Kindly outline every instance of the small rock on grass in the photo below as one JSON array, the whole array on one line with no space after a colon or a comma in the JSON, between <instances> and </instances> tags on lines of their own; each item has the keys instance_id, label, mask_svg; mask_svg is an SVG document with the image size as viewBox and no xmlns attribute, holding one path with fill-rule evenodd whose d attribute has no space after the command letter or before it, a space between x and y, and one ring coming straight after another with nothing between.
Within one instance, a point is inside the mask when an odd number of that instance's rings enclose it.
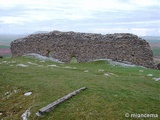
<instances>
[{"instance_id":1,"label":"small rock on grass","mask_svg":"<svg viewBox=\"0 0 160 120\"><path fill-rule=\"evenodd\" d=\"M154 75L152 74L147 74L147 76L151 76L150 77Z\"/></svg>"},{"instance_id":2,"label":"small rock on grass","mask_svg":"<svg viewBox=\"0 0 160 120\"><path fill-rule=\"evenodd\" d=\"M20 64L15 65L18 67L28 67L28 65Z\"/></svg>"},{"instance_id":3,"label":"small rock on grass","mask_svg":"<svg viewBox=\"0 0 160 120\"><path fill-rule=\"evenodd\" d=\"M84 72L89 72L89 70L84 70Z\"/></svg>"},{"instance_id":4,"label":"small rock on grass","mask_svg":"<svg viewBox=\"0 0 160 120\"><path fill-rule=\"evenodd\" d=\"M26 110L21 116L22 120L29 120L27 119L31 114L29 110Z\"/></svg>"},{"instance_id":5,"label":"small rock on grass","mask_svg":"<svg viewBox=\"0 0 160 120\"><path fill-rule=\"evenodd\" d=\"M160 78L151 78L156 81L160 81Z\"/></svg>"},{"instance_id":6,"label":"small rock on grass","mask_svg":"<svg viewBox=\"0 0 160 120\"><path fill-rule=\"evenodd\" d=\"M31 92L28 92L24 93L24 96L29 96L33 93Z\"/></svg>"},{"instance_id":7,"label":"small rock on grass","mask_svg":"<svg viewBox=\"0 0 160 120\"><path fill-rule=\"evenodd\" d=\"M139 70L139 72L144 72L144 70Z\"/></svg>"}]
</instances>

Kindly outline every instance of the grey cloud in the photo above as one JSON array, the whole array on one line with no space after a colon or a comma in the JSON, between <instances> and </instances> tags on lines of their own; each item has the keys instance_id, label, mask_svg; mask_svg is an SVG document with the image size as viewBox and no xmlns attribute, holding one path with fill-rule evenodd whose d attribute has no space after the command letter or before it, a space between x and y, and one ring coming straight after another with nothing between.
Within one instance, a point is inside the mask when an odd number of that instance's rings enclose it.
<instances>
[{"instance_id":1,"label":"grey cloud","mask_svg":"<svg viewBox=\"0 0 160 120\"><path fill-rule=\"evenodd\" d=\"M31 33L35 31L43 30L47 30L49 31L54 30L75 31L88 32L93 31L96 29L115 29L113 28L118 29L116 28L123 29L131 29L135 28L146 29L154 29L156 30L160 28L159 24L158 23L160 19L160 8L157 6L146 7L138 8L129 11L113 9L111 10L108 9L103 11L98 11L94 10L94 11L81 10L80 8L75 8L77 7L72 4L67 4L69 5L62 4L64 5L55 5L47 7L48 6L40 6L40 8L37 4L36 6L32 5L33 6L18 5L9 9L1 9L0 7L0 13L1 17L15 17L22 18L24 19L20 20L21 24L6 24L4 21L4 24L1 20L0 25L0 32L5 32L3 31L10 32L29 32Z\"/></svg>"}]
</instances>

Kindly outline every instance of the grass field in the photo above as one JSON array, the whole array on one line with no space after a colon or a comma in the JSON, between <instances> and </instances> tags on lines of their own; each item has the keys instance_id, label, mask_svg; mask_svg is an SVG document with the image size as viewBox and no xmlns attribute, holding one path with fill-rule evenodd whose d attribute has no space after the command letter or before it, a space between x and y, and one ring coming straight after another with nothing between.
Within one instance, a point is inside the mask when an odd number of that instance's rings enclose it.
<instances>
[{"instance_id":1,"label":"grass field","mask_svg":"<svg viewBox=\"0 0 160 120\"><path fill-rule=\"evenodd\" d=\"M152 48L152 49L154 56L156 56L160 57L160 47L155 47L157 48Z\"/></svg>"},{"instance_id":2,"label":"grass field","mask_svg":"<svg viewBox=\"0 0 160 120\"><path fill-rule=\"evenodd\" d=\"M126 118L125 115L127 113L131 114L135 113L144 114L160 114L160 81L153 80L153 78L160 78L160 71L158 70L148 69L140 67L128 67L114 66L110 65L105 61L98 61L86 63L77 63L73 62L69 64L63 64L51 62L47 62L36 60L37 59L18 57L20 58L10 58L0 59L0 112L3 115L0 115L0 119L7 120L17 120L22 119L21 116L28 108L31 113L29 120L97 120L118 120L133 119L130 117ZM51 112L46 114L42 117L37 117L36 113L39 109L56 100L73 91L82 87L85 86L89 89L84 91L73 97L67 101L58 106ZM24 64L29 66L27 67L17 67L16 64ZM27 92L32 92L32 95L28 96L23 95ZM148 76L148 74L153 74L153 76ZM153 119L154 118L147 118L147 120ZM154 120L159 120L155 117Z\"/></svg>"},{"instance_id":3,"label":"grass field","mask_svg":"<svg viewBox=\"0 0 160 120\"><path fill-rule=\"evenodd\" d=\"M6 48L10 48L10 46L8 46L0 45L0 49Z\"/></svg>"},{"instance_id":4,"label":"grass field","mask_svg":"<svg viewBox=\"0 0 160 120\"><path fill-rule=\"evenodd\" d=\"M11 55L10 46L8 46L0 45L0 56L4 56L2 57L7 58L11 57Z\"/></svg>"}]
</instances>

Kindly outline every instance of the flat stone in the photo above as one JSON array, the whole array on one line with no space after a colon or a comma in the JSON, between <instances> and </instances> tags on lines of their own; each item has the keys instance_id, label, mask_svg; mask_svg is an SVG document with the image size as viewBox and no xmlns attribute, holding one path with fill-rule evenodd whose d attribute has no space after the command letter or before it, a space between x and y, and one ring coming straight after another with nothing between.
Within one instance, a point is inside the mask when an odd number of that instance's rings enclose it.
<instances>
[{"instance_id":1,"label":"flat stone","mask_svg":"<svg viewBox=\"0 0 160 120\"><path fill-rule=\"evenodd\" d=\"M147 76L152 77L154 75L152 74L147 74Z\"/></svg>"},{"instance_id":2,"label":"flat stone","mask_svg":"<svg viewBox=\"0 0 160 120\"><path fill-rule=\"evenodd\" d=\"M151 78L156 81L160 81L160 78Z\"/></svg>"},{"instance_id":3,"label":"flat stone","mask_svg":"<svg viewBox=\"0 0 160 120\"><path fill-rule=\"evenodd\" d=\"M31 92L28 92L24 93L24 96L29 96L33 93Z\"/></svg>"},{"instance_id":4,"label":"flat stone","mask_svg":"<svg viewBox=\"0 0 160 120\"><path fill-rule=\"evenodd\" d=\"M20 67L28 67L28 65L22 64L18 64L15 66Z\"/></svg>"}]
</instances>

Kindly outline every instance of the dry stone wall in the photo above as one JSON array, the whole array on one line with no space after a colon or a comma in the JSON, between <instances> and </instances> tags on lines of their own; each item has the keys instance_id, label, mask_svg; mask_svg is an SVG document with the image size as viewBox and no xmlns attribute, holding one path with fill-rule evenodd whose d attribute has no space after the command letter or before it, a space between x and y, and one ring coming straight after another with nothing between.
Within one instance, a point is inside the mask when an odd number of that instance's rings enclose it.
<instances>
[{"instance_id":1,"label":"dry stone wall","mask_svg":"<svg viewBox=\"0 0 160 120\"><path fill-rule=\"evenodd\" d=\"M53 32L37 34L33 34L24 38L22 38L15 40L11 43L11 47L12 57L22 56L22 55L30 53L36 53L45 56L49 56L57 59L61 61L66 63L70 62L70 61L72 57L76 57L77 61L80 62L84 62L91 61L97 59L111 59L115 61L125 61L129 62L133 64L139 65L150 68L155 68L155 66L153 60L153 54L149 45L146 41L133 34L125 33L106 34L106 35L88 33L68 32L53 31Z\"/></svg>"}]
</instances>

